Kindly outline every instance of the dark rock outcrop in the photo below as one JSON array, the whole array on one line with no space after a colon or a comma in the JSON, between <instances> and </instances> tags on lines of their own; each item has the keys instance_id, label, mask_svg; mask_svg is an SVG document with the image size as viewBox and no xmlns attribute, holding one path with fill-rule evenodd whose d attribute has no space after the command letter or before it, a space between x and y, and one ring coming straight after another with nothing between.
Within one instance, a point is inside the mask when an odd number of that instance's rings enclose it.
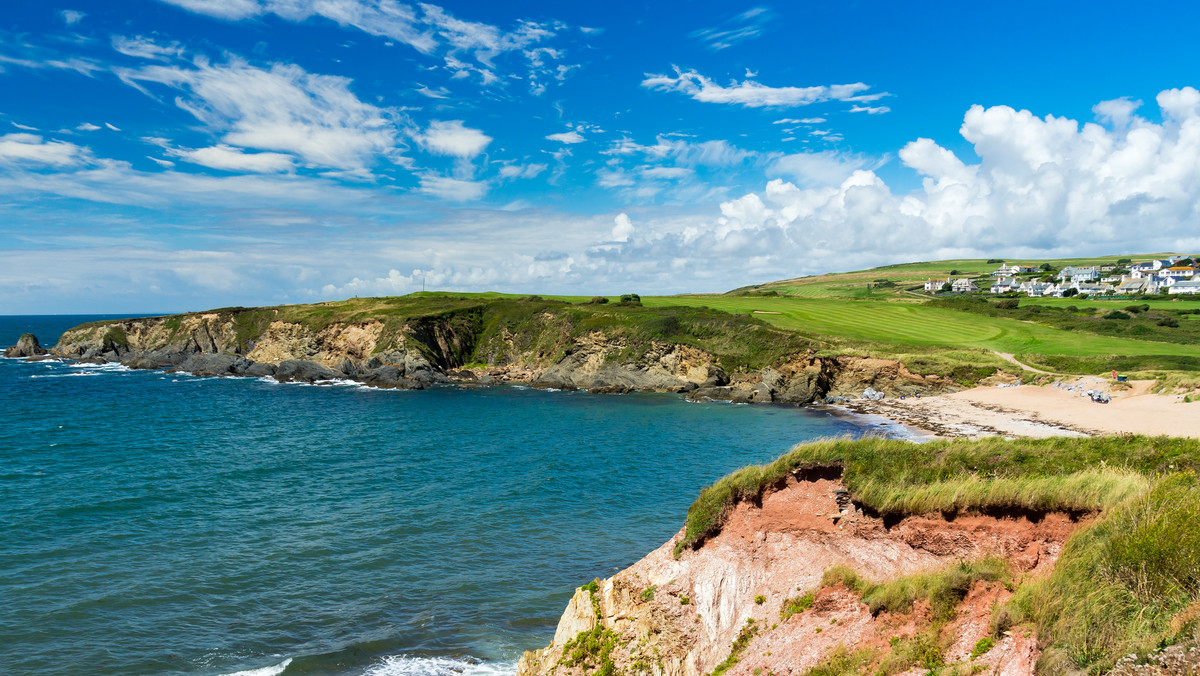
<instances>
[{"instance_id":1,"label":"dark rock outcrop","mask_svg":"<svg viewBox=\"0 0 1200 676\"><path fill-rule=\"evenodd\" d=\"M36 336L31 333L22 334L17 343L4 350L3 356L11 358L34 357L46 355L48 351L42 348Z\"/></svg>"}]
</instances>

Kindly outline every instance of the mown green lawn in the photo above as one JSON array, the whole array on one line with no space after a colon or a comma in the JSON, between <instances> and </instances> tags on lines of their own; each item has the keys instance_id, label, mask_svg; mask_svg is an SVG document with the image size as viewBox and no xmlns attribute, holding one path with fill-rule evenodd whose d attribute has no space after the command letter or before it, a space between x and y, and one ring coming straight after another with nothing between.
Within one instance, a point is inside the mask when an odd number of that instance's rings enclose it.
<instances>
[{"instance_id":1,"label":"mown green lawn","mask_svg":"<svg viewBox=\"0 0 1200 676\"><path fill-rule=\"evenodd\" d=\"M778 297L712 296L673 296L669 297L642 297L643 304L653 306L686 305L707 307L733 313L752 313L757 310L781 314L754 314L758 318L782 328L812 334L832 335L861 340L916 345L931 345L980 348L1012 353L1054 354L1072 356L1135 355L1198 355L1196 346L1135 340L1062 330L1028 322L976 315L958 311L915 304Z\"/></svg>"}]
</instances>

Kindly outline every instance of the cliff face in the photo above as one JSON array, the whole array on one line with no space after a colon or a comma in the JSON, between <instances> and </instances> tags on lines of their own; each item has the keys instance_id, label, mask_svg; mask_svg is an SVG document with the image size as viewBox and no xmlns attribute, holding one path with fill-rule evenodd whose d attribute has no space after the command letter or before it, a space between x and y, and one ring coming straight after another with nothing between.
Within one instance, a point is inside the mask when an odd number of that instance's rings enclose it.
<instances>
[{"instance_id":1,"label":"cliff face","mask_svg":"<svg viewBox=\"0 0 1200 676\"><path fill-rule=\"evenodd\" d=\"M499 301L475 306L460 301L441 313L401 315L388 305L352 312L338 304L225 310L84 325L66 332L51 352L58 357L98 361L117 361L135 368L171 368L204 375L272 376L280 380L314 381L347 378L382 387L418 388L436 382L522 382L541 387L612 393L635 391L680 392L697 399L804 404L823 401L830 396L858 396L867 386L893 394L920 392L929 394L959 388L950 380L913 374L896 361L817 356L813 350L787 355L806 341L769 329L750 319L711 314L688 317L690 326L661 310L635 308L597 309L534 301ZM730 374L721 364L732 356L659 336L689 334L718 336L717 344L749 354L775 354L771 367L751 369L742 364Z\"/></svg>"},{"instance_id":2,"label":"cliff face","mask_svg":"<svg viewBox=\"0 0 1200 676\"><path fill-rule=\"evenodd\" d=\"M976 581L963 591L949 621L921 601L906 612L873 612L846 583L821 583L824 571L844 565L866 579L880 582L992 556L1003 558L1015 574L1046 575L1076 523L1062 514L1038 515L1037 520L964 515L949 521L941 517L910 517L888 524L859 510L844 496L836 471L798 474L757 503L739 503L719 535L675 560L671 541L611 578L577 590L562 617L552 644L543 649L525 653L517 676L580 676L602 670L610 659L611 673L665 676L701 676L721 667L727 675L802 674L837 654L856 655L867 664L892 663L898 673L918 664L903 664L906 646L928 641L943 664L962 664L968 673L1031 674L1038 656L1036 638L1017 632L998 638L991 650L972 656L981 639L989 636L991 607L1011 596L1004 583Z\"/></svg>"}]
</instances>

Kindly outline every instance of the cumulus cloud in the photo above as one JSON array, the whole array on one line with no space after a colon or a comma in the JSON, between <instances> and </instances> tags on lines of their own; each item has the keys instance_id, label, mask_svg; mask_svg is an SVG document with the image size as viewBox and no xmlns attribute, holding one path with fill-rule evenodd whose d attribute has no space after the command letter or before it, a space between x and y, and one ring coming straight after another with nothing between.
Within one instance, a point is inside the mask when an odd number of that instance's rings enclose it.
<instances>
[{"instance_id":1,"label":"cumulus cloud","mask_svg":"<svg viewBox=\"0 0 1200 676\"><path fill-rule=\"evenodd\" d=\"M789 167L801 175L844 175L840 182L803 187L781 179L771 180L764 189L721 204L719 217L701 227L637 243L653 251L684 251L710 259L761 256L781 275L815 271L780 267L785 259L830 261L853 255L859 268L866 262L961 256L985 256L1003 252L1023 255L1123 251L1168 250L1195 239L1195 223L1200 214L1200 92L1190 87L1165 91L1157 98L1166 120L1161 124L1143 123L1133 128L1086 123L1051 115L1043 118L1005 106L974 106L965 114L960 133L972 146L980 161L968 164L930 139L915 139L899 152L901 162L924 178L920 190L898 195L861 161L824 154L789 156L776 162L775 169ZM1113 107L1102 107L1096 114L1114 123Z\"/></svg>"},{"instance_id":2,"label":"cumulus cloud","mask_svg":"<svg viewBox=\"0 0 1200 676\"><path fill-rule=\"evenodd\" d=\"M177 97L176 104L221 135L226 144L250 149L294 154L313 166L344 170L363 170L381 156L400 162L393 112L361 101L350 89L350 80L341 77L309 73L295 64L276 64L268 68L259 68L233 57L228 63L216 65L200 58L191 67L152 65L137 69L118 69L118 75L126 82L144 91L151 82L182 91L189 95Z\"/></svg>"},{"instance_id":3,"label":"cumulus cloud","mask_svg":"<svg viewBox=\"0 0 1200 676\"><path fill-rule=\"evenodd\" d=\"M749 79L739 82L735 80L724 87L694 70L682 71L676 67L674 76L661 74L648 75L641 83L642 87L658 91L672 91L682 93L702 102L740 105L746 107L797 107L830 100L866 100L858 94L871 88L863 83L801 87L771 87Z\"/></svg>"},{"instance_id":4,"label":"cumulus cloud","mask_svg":"<svg viewBox=\"0 0 1200 676\"><path fill-rule=\"evenodd\" d=\"M80 22L87 15L83 12L74 10L62 10L59 14L63 21L67 26L71 26Z\"/></svg>"},{"instance_id":5,"label":"cumulus cloud","mask_svg":"<svg viewBox=\"0 0 1200 676\"><path fill-rule=\"evenodd\" d=\"M626 213L620 213L614 219L614 226L611 232L612 240L616 242L626 242L634 232L634 227L630 218Z\"/></svg>"},{"instance_id":6,"label":"cumulus cloud","mask_svg":"<svg viewBox=\"0 0 1200 676\"><path fill-rule=\"evenodd\" d=\"M417 137L418 142L431 153L471 160L482 152L493 139L480 130L466 127L462 120L432 121L426 131Z\"/></svg>"}]
</instances>

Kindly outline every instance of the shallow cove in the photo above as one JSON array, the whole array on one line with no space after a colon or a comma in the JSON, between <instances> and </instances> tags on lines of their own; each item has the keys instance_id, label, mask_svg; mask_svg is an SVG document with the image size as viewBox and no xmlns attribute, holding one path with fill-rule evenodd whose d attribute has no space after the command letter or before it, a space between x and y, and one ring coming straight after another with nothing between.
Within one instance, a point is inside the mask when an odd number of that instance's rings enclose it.
<instances>
[{"instance_id":1,"label":"shallow cove","mask_svg":"<svg viewBox=\"0 0 1200 676\"><path fill-rule=\"evenodd\" d=\"M0 512L0 669L8 673L171 674L432 674L509 672L523 650L545 645L574 586L625 567L668 539L681 525L687 507L703 485L744 464L769 460L799 441L864 431L852 422L800 408L686 402L673 395L596 395L511 388L381 391L348 385L314 386L131 371L112 365L96 367L0 360ZM62 329L93 318L0 318L0 343L7 345L30 329L48 346Z\"/></svg>"}]
</instances>

